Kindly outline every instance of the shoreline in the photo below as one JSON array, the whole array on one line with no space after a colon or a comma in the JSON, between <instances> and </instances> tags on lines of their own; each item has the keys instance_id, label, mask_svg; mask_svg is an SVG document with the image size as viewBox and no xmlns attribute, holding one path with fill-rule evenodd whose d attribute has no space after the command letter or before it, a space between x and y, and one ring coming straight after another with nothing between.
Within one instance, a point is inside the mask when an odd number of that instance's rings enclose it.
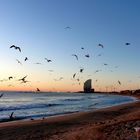
<instances>
[{"instance_id":1,"label":"shoreline","mask_svg":"<svg viewBox=\"0 0 140 140\"><path fill-rule=\"evenodd\" d=\"M68 115L78 113L86 112L95 111L100 109L109 108L107 107L112 107L125 104L127 103L131 103L136 101L139 100L138 96L133 96L118 94L120 95L116 94L104 93L96 93L100 95L100 94L107 95L105 94L109 95L113 95L120 96L128 97L132 99L131 101L126 101L110 105L103 106L99 108L93 108L95 107L85 110L77 111L73 112L69 112L57 114L45 116L45 115L41 117L31 117L29 118L25 116L20 117L16 117L16 116L11 119L10 118L6 118L0 119L0 124L6 122L18 121L22 121L26 120L24 121L28 120L26 121L31 120L36 120L44 118L47 118L61 116Z\"/></svg>"},{"instance_id":2,"label":"shoreline","mask_svg":"<svg viewBox=\"0 0 140 140\"><path fill-rule=\"evenodd\" d=\"M131 139L135 139L136 137L134 129L135 125L140 127L140 109L139 111L140 105L140 100L139 96L136 101L129 103L125 103L123 104L110 107L94 110L82 112L78 112L70 114L61 115L57 116L52 116L44 119L28 120L24 120L8 122L4 122L0 123L0 140L16 140L14 139L21 140L27 139L30 140L56 140L60 139L69 140L93 140L99 139L106 140L122 140L126 138ZM112 132L110 135L110 131Z\"/></svg>"}]
</instances>

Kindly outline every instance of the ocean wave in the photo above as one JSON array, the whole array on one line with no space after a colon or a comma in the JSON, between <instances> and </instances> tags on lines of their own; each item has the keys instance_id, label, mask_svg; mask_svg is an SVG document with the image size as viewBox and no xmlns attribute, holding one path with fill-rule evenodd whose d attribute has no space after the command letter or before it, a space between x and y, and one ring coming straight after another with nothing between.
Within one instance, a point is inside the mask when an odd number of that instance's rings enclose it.
<instances>
[{"instance_id":1,"label":"ocean wave","mask_svg":"<svg viewBox=\"0 0 140 140\"><path fill-rule=\"evenodd\" d=\"M25 109L23 110L28 109L39 108L43 108L57 106L64 105L62 104L29 104L25 105L12 106L4 107L6 106L0 107L0 111L7 111L20 110Z\"/></svg>"},{"instance_id":2,"label":"ocean wave","mask_svg":"<svg viewBox=\"0 0 140 140\"><path fill-rule=\"evenodd\" d=\"M77 99L64 99L61 101L77 101L86 100L84 98L81 98Z\"/></svg>"}]
</instances>

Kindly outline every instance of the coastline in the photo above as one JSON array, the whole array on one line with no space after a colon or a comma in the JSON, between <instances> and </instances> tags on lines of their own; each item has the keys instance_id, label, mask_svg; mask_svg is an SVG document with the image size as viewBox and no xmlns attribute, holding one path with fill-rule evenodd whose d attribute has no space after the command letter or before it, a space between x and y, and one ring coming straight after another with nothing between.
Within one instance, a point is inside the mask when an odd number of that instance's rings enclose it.
<instances>
[{"instance_id":1,"label":"coastline","mask_svg":"<svg viewBox=\"0 0 140 140\"><path fill-rule=\"evenodd\" d=\"M94 140L98 139L107 140L115 140L119 139L119 140L127 138L128 139L135 139L136 135L134 129L135 126L140 126L140 109L139 111L140 105L140 97L138 96L136 101L115 106L84 112L79 112L75 113L56 116L50 117L44 119L30 120L24 120L0 123L0 140L26 140L24 139L33 140L56 140L60 139L69 140ZM110 135L110 131L112 132Z\"/></svg>"}]
</instances>

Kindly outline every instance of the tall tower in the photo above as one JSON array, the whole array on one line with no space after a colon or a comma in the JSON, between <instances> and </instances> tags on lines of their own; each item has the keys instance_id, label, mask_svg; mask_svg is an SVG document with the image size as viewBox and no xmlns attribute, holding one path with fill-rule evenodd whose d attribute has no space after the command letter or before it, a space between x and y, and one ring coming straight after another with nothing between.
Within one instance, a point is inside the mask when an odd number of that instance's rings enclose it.
<instances>
[{"instance_id":1,"label":"tall tower","mask_svg":"<svg viewBox=\"0 0 140 140\"><path fill-rule=\"evenodd\" d=\"M87 93L94 92L94 89L92 89L92 80L90 79L89 79L84 82L84 86L83 89L84 87L84 92Z\"/></svg>"}]
</instances>

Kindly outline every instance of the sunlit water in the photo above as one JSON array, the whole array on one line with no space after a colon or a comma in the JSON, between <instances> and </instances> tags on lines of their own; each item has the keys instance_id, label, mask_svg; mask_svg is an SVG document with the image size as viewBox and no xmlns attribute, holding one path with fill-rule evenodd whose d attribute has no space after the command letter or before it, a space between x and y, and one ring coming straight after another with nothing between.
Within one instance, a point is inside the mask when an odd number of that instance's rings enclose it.
<instances>
[{"instance_id":1,"label":"sunlit water","mask_svg":"<svg viewBox=\"0 0 140 140\"><path fill-rule=\"evenodd\" d=\"M38 118L63 114L67 114L68 113L86 111L100 108L107 107L115 105L133 101L135 100L135 98L127 96L112 95L106 94L96 94L72 93L30 93L16 92L18 93L10 92L5 92L3 97L1 98L0 99L0 120L8 118L11 113L14 112L14 117L23 119Z\"/></svg>"}]
</instances>

